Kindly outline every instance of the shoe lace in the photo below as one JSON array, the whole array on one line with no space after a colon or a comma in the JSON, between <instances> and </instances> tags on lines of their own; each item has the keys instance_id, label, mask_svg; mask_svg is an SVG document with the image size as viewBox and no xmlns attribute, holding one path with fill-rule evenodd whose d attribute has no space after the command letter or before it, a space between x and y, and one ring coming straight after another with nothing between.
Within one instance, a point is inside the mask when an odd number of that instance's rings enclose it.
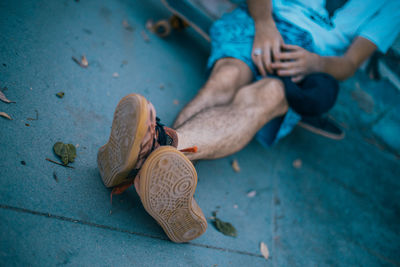
<instances>
[{"instance_id":1,"label":"shoe lace","mask_svg":"<svg viewBox=\"0 0 400 267\"><path fill-rule=\"evenodd\" d=\"M158 142L160 146L171 145L173 140L172 139L168 134L167 135L164 128L164 124L161 123L159 118L157 116L156 118L156 124L155 128L156 132L156 137L153 142L152 150L154 150L155 146L155 143Z\"/></svg>"}]
</instances>

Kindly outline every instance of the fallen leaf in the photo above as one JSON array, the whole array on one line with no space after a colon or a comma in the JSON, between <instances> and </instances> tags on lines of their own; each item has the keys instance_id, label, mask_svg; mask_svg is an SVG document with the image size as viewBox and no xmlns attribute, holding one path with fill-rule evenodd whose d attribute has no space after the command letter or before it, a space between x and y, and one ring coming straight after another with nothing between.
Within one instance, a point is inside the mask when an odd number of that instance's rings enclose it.
<instances>
[{"instance_id":1,"label":"fallen leaf","mask_svg":"<svg viewBox=\"0 0 400 267\"><path fill-rule=\"evenodd\" d=\"M13 120L8 114L4 112L0 112L0 116L1 116L10 120Z\"/></svg>"},{"instance_id":2,"label":"fallen leaf","mask_svg":"<svg viewBox=\"0 0 400 267\"><path fill-rule=\"evenodd\" d=\"M122 22L123 27L127 30L131 32L132 32L136 29L130 25L126 19L125 18Z\"/></svg>"},{"instance_id":3,"label":"fallen leaf","mask_svg":"<svg viewBox=\"0 0 400 267\"><path fill-rule=\"evenodd\" d=\"M70 144L65 144L61 142L58 142L54 144L53 149L56 155L58 155L61 159L61 160L65 166L66 165L70 162L74 162L74 160L76 156L76 149L74 145Z\"/></svg>"},{"instance_id":4,"label":"fallen leaf","mask_svg":"<svg viewBox=\"0 0 400 267\"><path fill-rule=\"evenodd\" d=\"M8 99L7 98L3 92L1 90L0 92L0 100L1 100L6 103L17 103L13 101L11 101Z\"/></svg>"},{"instance_id":5,"label":"fallen leaf","mask_svg":"<svg viewBox=\"0 0 400 267\"><path fill-rule=\"evenodd\" d=\"M150 43L150 39L146 32L143 30L141 32L142 37L144 40L144 41L148 43L149 41Z\"/></svg>"},{"instance_id":6,"label":"fallen leaf","mask_svg":"<svg viewBox=\"0 0 400 267\"><path fill-rule=\"evenodd\" d=\"M253 191L249 191L247 194L247 197L252 198L256 196L256 191L255 190L251 190Z\"/></svg>"},{"instance_id":7,"label":"fallen leaf","mask_svg":"<svg viewBox=\"0 0 400 267\"><path fill-rule=\"evenodd\" d=\"M235 228L231 223L222 221L218 218L217 217L217 211L213 211L212 213L212 217L211 218L215 227L217 230L225 235L235 237L237 236L237 232Z\"/></svg>"},{"instance_id":8,"label":"fallen leaf","mask_svg":"<svg viewBox=\"0 0 400 267\"><path fill-rule=\"evenodd\" d=\"M81 58L81 64L83 67L87 67L88 65L89 64L85 55L84 54Z\"/></svg>"},{"instance_id":9,"label":"fallen leaf","mask_svg":"<svg viewBox=\"0 0 400 267\"><path fill-rule=\"evenodd\" d=\"M63 98L65 94L65 93L61 91L61 92L56 93L56 96L59 98Z\"/></svg>"},{"instance_id":10,"label":"fallen leaf","mask_svg":"<svg viewBox=\"0 0 400 267\"><path fill-rule=\"evenodd\" d=\"M269 251L267 245L263 242L261 242L260 245L260 250L263 257L267 260L268 260L269 256Z\"/></svg>"},{"instance_id":11,"label":"fallen leaf","mask_svg":"<svg viewBox=\"0 0 400 267\"><path fill-rule=\"evenodd\" d=\"M302 167L302 161L301 159L298 159L294 160L292 164L294 168L298 169Z\"/></svg>"},{"instance_id":12,"label":"fallen leaf","mask_svg":"<svg viewBox=\"0 0 400 267\"><path fill-rule=\"evenodd\" d=\"M112 76L115 78L118 78L119 76L120 75L116 72L114 72Z\"/></svg>"},{"instance_id":13,"label":"fallen leaf","mask_svg":"<svg viewBox=\"0 0 400 267\"><path fill-rule=\"evenodd\" d=\"M31 124L25 123L25 126L29 127L30 125Z\"/></svg>"},{"instance_id":14,"label":"fallen leaf","mask_svg":"<svg viewBox=\"0 0 400 267\"><path fill-rule=\"evenodd\" d=\"M236 172L240 172L240 168L237 160L236 159L232 161L231 165L234 171Z\"/></svg>"},{"instance_id":15,"label":"fallen leaf","mask_svg":"<svg viewBox=\"0 0 400 267\"><path fill-rule=\"evenodd\" d=\"M233 206L234 209L237 209L238 207L237 203L236 205L235 203Z\"/></svg>"},{"instance_id":16,"label":"fallen leaf","mask_svg":"<svg viewBox=\"0 0 400 267\"><path fill-rule=\"evenodd\" d=\"M160 84L159 88L162 90L165 88L164 84Z\"/></svg>"},{"instance_id":17,"label":"fallen leaf","mask_svg":"<svg viewBox=\"0 0 400 267\"><path fill-rule=\"evenodd\" d=\"M87 60L86 56L82 55L84 56L82 56L80 61L76 58L72 56L72 60L78 64L80 66L84 68L88 67L88 63L89 64Z\"/></svg>"},{"instance_id":18,"label":"fallen leaf","mask_svg":"<svg viewBox=\"0 0 400 267\"><path fill-rule=\"evenodd\" d=\"M179 100L175 99L173 102L174 105L178 105L179 104Z\"/></svg>"},{"instance_id":19,"label":"fallen leaf","mask_svg":"<svg viewBox=\"0 0 400 267\"><path fill-rule=\"evenodd\" d=\"M235 228L231 223L222 221L219 219L215 217L214 224L214 225L218 231L219 231L225 235L235 237L237 236L237 232Z\"/></svg>"}]
</instances>

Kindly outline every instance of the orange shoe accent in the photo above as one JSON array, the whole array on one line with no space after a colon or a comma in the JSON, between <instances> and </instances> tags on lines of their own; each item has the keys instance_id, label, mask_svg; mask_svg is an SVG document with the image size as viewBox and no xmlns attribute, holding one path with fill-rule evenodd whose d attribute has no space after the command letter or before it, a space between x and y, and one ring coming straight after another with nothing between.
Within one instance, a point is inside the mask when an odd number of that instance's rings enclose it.
<instances>
[{"instance_id":1,"label":"orange shoe accent","mask_svg":"<svg viewBox=\"0 0 400 267\"><path fill-rule=\"evenodd\" d=\"M126 183L119 185L113 188L110 195L110 201L112 205L112 201L113 195L117 195L121 194L127 190L134 182L134 180L131 180Z\"/></svg>"},{"instance_id":2,"label":"orange shoe accent","mask_svg":"<svg viewBox=\"0 0 400 267\"><path fill-rule=\"evenodd\" d=\"M192 146L194 147L191 147L179 150L181 152L196 153L198 151L198 147L196 146Z\"/></svg>"}]
</instances>

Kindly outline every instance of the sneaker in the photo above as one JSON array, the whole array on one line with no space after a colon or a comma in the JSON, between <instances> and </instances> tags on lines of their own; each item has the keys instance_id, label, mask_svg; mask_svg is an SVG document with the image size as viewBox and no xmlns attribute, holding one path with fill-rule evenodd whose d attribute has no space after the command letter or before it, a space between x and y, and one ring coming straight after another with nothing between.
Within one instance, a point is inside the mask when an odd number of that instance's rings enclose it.
<instances>
[{"instance_id":1,"label":"sneaker","mask_svg":"<svg viewBox=\"0 0 400 267\"><path fill-rule=\"evenodd\" d=\"M197 183L197 174L193 165L190 161L182 152L197 152L197 147L189 148L177 151L178 139L175 131L161 124L151 103L146 100L142 95L132 94L123 98L116 107L109 141L99 149L97 160L100 173L104 184L108 187L114 187L111 193L111 202L113 194L120 194L134 183L145 209L161 226L172 241L180 243L189 241L199 236L205 232L207 227L207 222L202 211L193 198Z\"/></svg>"},{"instance_id":2,"label":"sneaker","mask_svg":"<svg viewBox=\"0 0 400 267\"><path fill-rule=\"evenodd\" d=\"M202 211L193 198L197 183L197 173L191 161L182 153L172 146L162 146L151 153L140 170L138 177L140 180L140 189L138 192L144 207L147 212L160 224L164 231L171 240L178 243L187 242L196 238L203 234L207 228L207 222Z\"/></svg>"},{"instance_id":3,"label":"sneaker","mask_svg":"<svg viewBox=\"0 0 400 267\"><path fill-rule=\"evenodd\" d=\"M162 145L169 145L177 147L177 136L175 131L162 125L156 117L156 113L153 105L142 96L137 94L130 94L122 99L117 106L114 115L111 132L108 142L99 149L97 157L98 168L103 182L106 187L113 187L121 185L130 185L147 157L153 150Z\"/></svg>"},{"instance_id":4,"label":"sneaker","mask_svg":"<svg viewBox=\"0 0 400 267\"><path fill-rule=\"evenodd\" d=\"M335 121L331 117L327 116L314 116L316 117L303 116L301 120L298 124L299 126L316 134L332 139L336 140L340 140L344 138L345 137L345 133Z\"/></svg>"}]
</instances>

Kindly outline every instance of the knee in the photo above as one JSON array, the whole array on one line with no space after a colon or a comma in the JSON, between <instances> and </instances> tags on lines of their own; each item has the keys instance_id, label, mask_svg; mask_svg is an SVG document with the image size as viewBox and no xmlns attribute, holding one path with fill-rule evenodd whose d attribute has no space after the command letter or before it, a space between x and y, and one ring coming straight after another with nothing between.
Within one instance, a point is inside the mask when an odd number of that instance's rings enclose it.
<instances>
[{"instance_id":1,"label":"knee","mask_svg":"<svg viewBox=\"0 0 400 267\"><path fill-rule=\"evenodd\" d=\"M241 67L235 62L231 59L226 59L222 61L217 61L214 67L210 77L206 85L207 86L214 87L218 90L228 90L234 87L239 81L241 73Z\"/></svg>"},{"instance_id":2,"label":"knee","mask_svg":"<svg viewBox=\"0 0 400 267\"><path fill-rule=\"evenodd\" d=\"M240 90L236 98L235 97L235 102L240 105L252 106L257 107L270 109L276 106L287 106L286 101L284 90L284 86L281 80L275 79L264 79L257 82Z\"/></svg>"},{"instance_id":3,"label":"knee","mask_svg":"<svg viewBox=\"0 0 400 267\"><path fill-rule=\"evenodd\" d=\"M208 81L206 84L206 87L214 87L214 90L220 90L225 91L233 89L234 90L250 82L252 78L252 73L250 69L247 64L240 60L233 58L224 58L217 61L214 66Z\"/></svg>"},{"instance_id":4,"label":"knee","mask_svg":"<svg viewBox=\"0 0 400 267\"><path fill-rule=\"evenodd\" d=\"M254 100L254 104L259 105L264 105L267 103L273 104L274 103L279 103L283 101L285 99L284 86L281 80L275 79L265 79L260 81L261 83L260 85L255 92L253 102Z\"/></svg>"}]
</instances>

